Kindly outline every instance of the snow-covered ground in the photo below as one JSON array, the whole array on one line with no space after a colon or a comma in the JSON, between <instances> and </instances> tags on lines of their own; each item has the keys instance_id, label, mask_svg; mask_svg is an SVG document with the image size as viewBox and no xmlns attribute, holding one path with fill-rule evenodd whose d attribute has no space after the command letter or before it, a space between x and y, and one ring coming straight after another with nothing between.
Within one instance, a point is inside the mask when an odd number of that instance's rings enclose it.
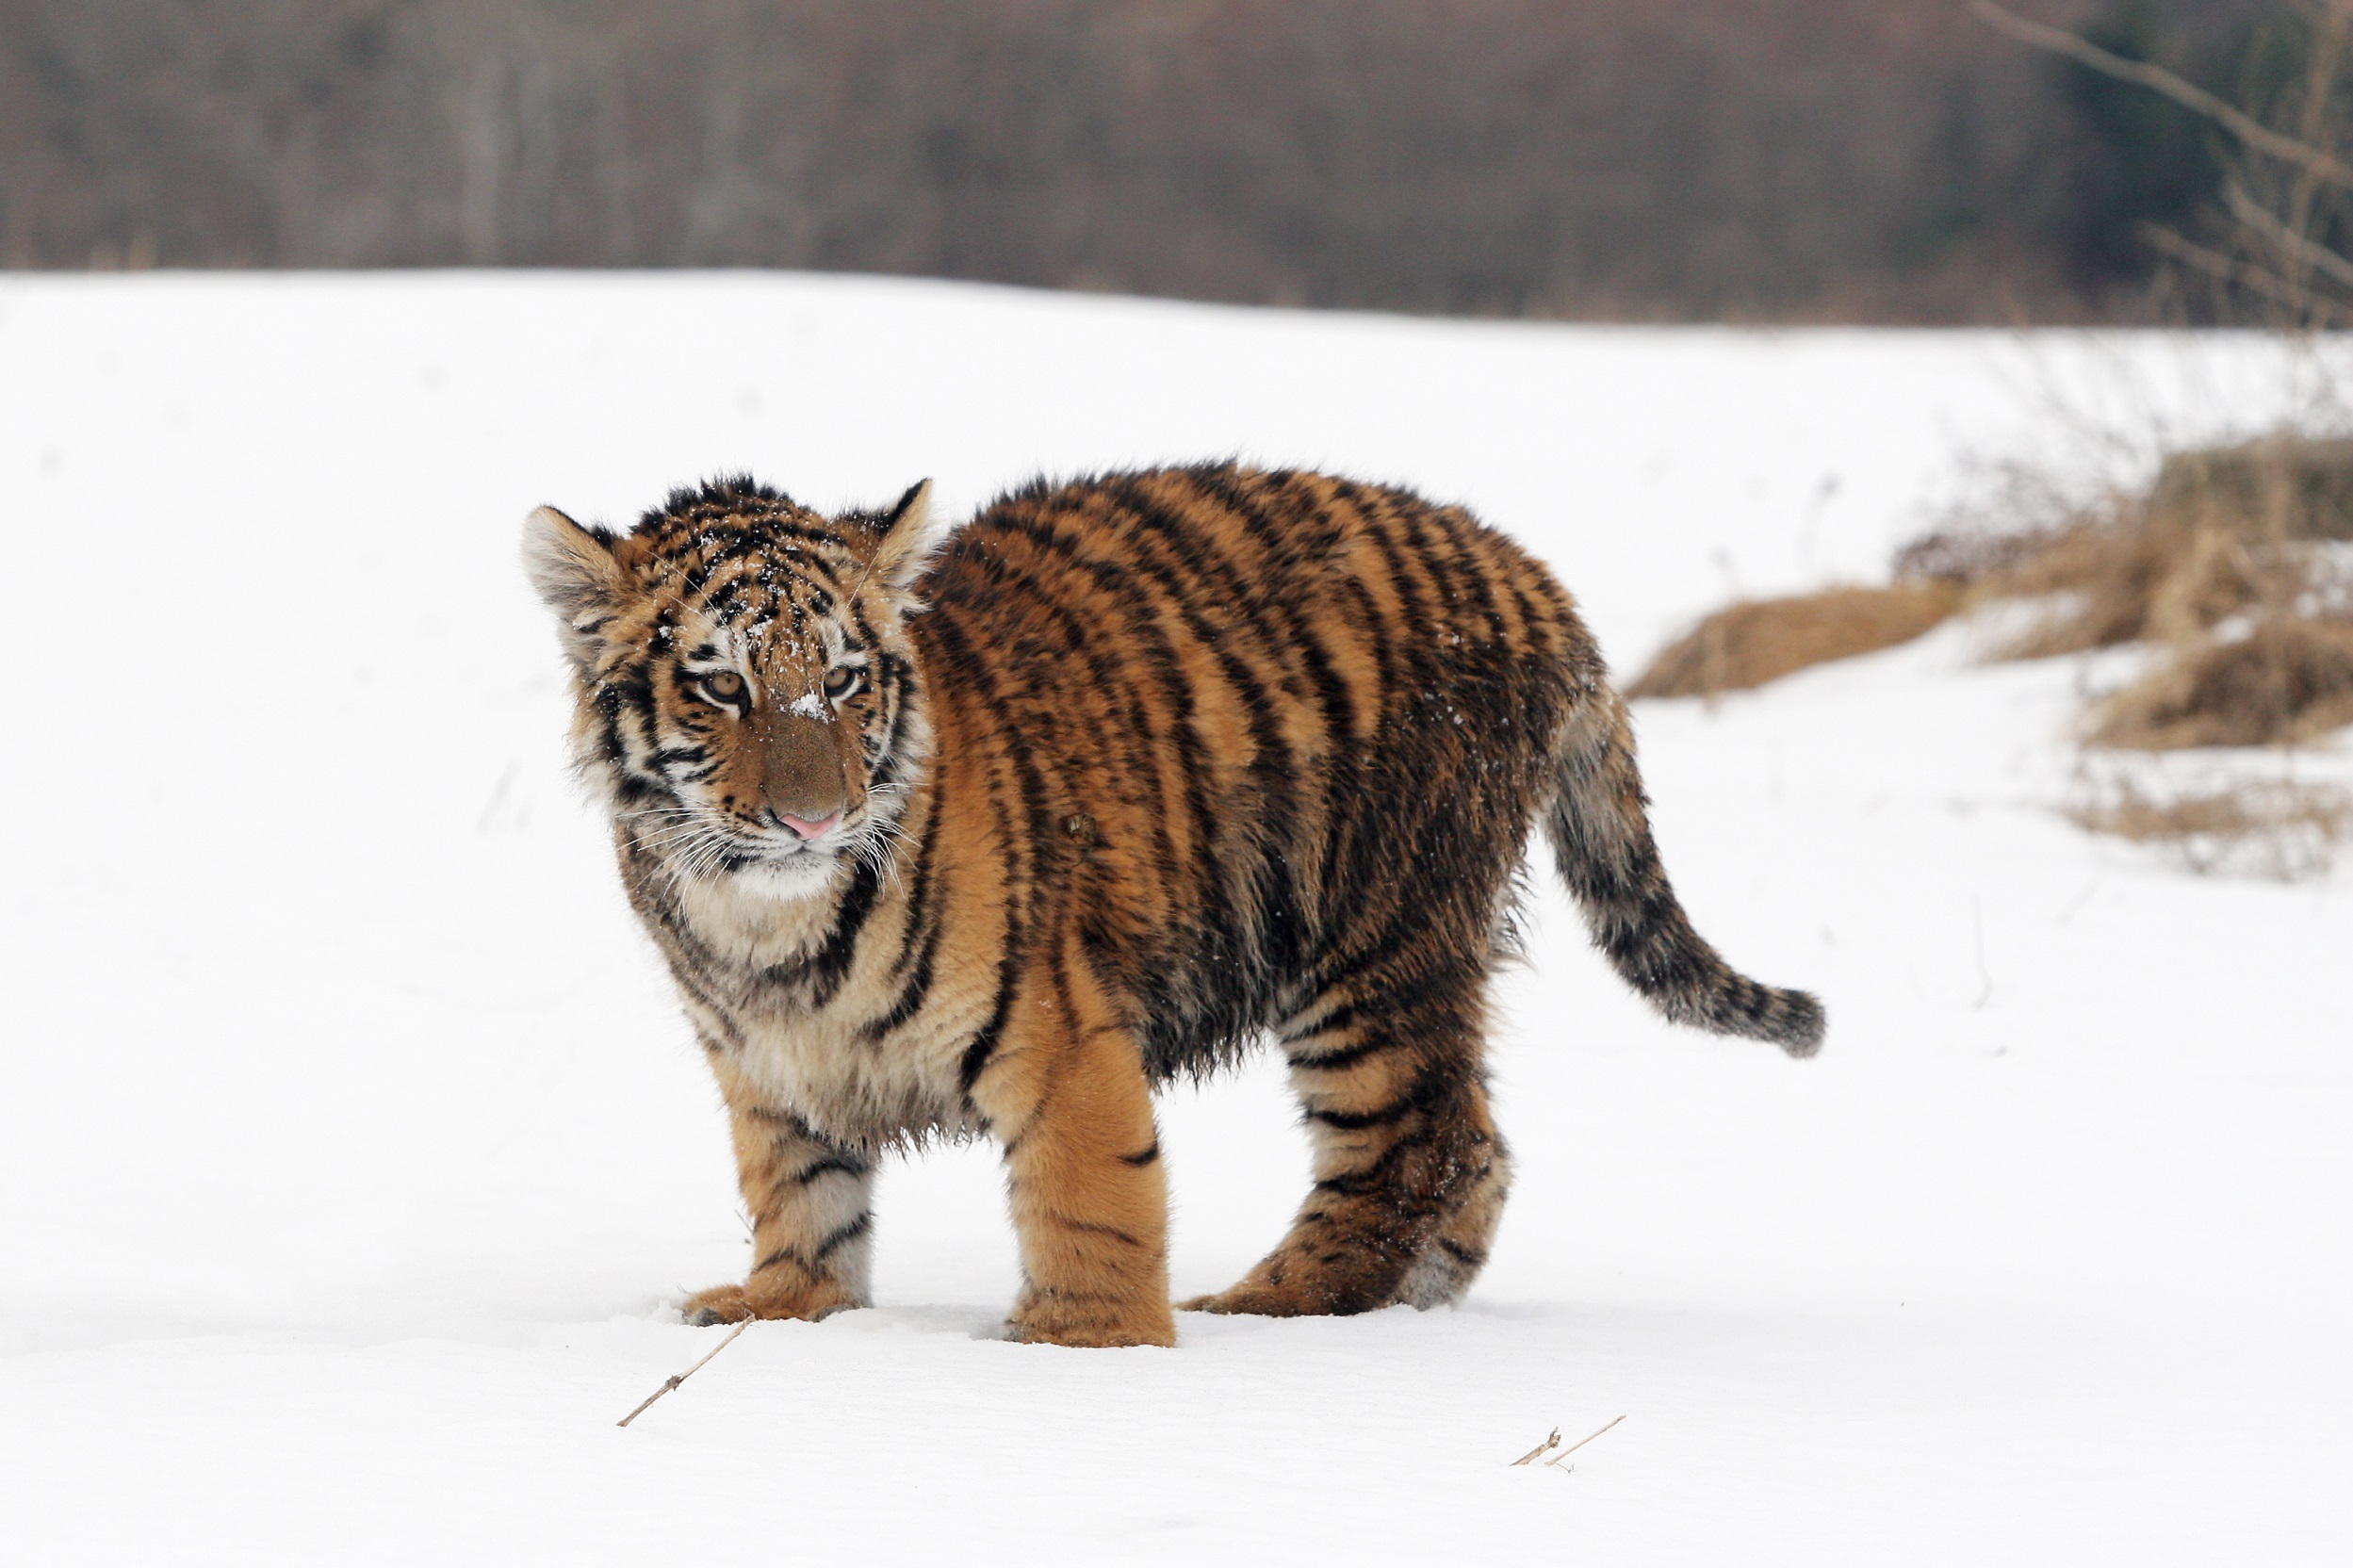
<instances>
[{"instance_id":1,"label":"snow-covered ground","mask_svg":"<svg viewBox=\"0 0 2353 1568\"><path fill-rule=\"evenodd\" d=\"M883 499L927 473L963 508L1027 474L1224 453L1342 468L1466 501L1552 560L1625 669L1724 596L1871 575L1979 461L2083 453L2065 411L2144 433L2256 425L2280 379L2260 343L2066 336L1601 330L1255 313L908 283L748 276L7 279L0 292L0 1559L12 1563L645 1562L702 1555L874 1562L2320 1563L2351 1560L2353 1033L2345 994L2353 876L2297 886L2186 877L2067 825L2067 727L2091 665L1976 663L1969 626L1718 705L1646 704L1641 735L1667 861L1702 928L1751 973L1822 992L1833 1032L1816 1062L1667 1029L1616 986L1549 890L1494 1055L1520 1180L1490 1271L1460 1310L1298 1322L1184 1317L1175 1352L1026 1348L992 1338L1014 1272L991 1153L947 1150L890 1168L881 1193L877 1311L757 1328L626 1431L613 1421L722 1333L680 1326L671 1304L746 1262L718 1102L563 767L558 650L514 563L520 516L537 501L622 522L678 481L745 466L817 503ZM1180 1295L1224 1285L1277 1236L1305 1181L1279 1077L1262 1069L1165 1103ZM1570 1440L1626 1416L1564 1467L1506 1467L1557 1425Z\"/></svg>"}]
</instances>

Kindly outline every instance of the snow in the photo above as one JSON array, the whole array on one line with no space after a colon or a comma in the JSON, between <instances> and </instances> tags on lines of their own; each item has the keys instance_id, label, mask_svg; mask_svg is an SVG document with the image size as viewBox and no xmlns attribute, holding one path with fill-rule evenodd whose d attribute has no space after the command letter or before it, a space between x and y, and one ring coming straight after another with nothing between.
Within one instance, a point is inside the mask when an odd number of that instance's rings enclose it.
<instances>
[{"instance_id":1,"label":"snow","mask_svg":"<svg viewBox=\"0 0 2353 1568\"><path fill-rule=\"evenodd\" d=\"M2353 1087L2342 994L2349 884L2194 878L2068 825L2069 722L2100 661L1984 665L1970 625L1724 702L1643 705L1642 752L1667 861L1701 928L1751 974L1822 993L1832 1034L1812 1063L1660 1025L1603 970L1556 893L1539 897L1530 965L1505 981L1495 1078L1520 1175L1491 1268L1460 1310L1296 1322L1185 1316L1176 1351L1070 1352L992 1338L1014 1280L994 1158L966 1148L891 1166L882 1184L875 1311L755 1329L625 1431L613 1423L717 1341L672 1309L746 1261L718 1102L564 769L559 652L514 557L532 504L622 524L678 482L743 466L819 505L886 501L926 474L951 514L1033 473L1220 454L1332 466L1463 500L1551 559L1623 669L1722 596L1868 575L1991 461L2135 464L2159 436L2257 427L2283 399L2279 361L2253 339L1584 329L1281 314L837 277L406 275L0 280L0 505L8 553L0 856L0 1556L11 1561L628 1563L713 1550L908 1561L2325 1562L2346 1552ZM1223 1286L1276 1238L1305 1181L1279 1075L1263 1068L1164 1103L1180 1296ZM1561 1468L1506 1466L1557 1426L1570 1441L1626 1416ZM2353 777L2344 744L2302 770Z\"/></svg>"}]
</instances>

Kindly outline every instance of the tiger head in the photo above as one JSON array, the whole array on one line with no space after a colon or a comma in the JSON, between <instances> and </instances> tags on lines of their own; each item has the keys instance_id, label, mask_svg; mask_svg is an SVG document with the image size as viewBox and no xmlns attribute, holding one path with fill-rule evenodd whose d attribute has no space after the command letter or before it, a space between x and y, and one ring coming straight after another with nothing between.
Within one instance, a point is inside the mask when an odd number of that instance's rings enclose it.
<instances>
[{"instance_id":1,"label":"tiger head","mask_svg":"<svg viewBox=\"0 0 2353 1568\"><path fill-rule=\"evenodd\" d=\"M557 615L575 678L574 755L579 771L613 812L625 851L654 857L678 878L731 877L782 898L828 889L849 857L878 865L930 746L907 619L922 608L914 587L938 539L928 518L928 482L914 486L888 511L825 516L745 478L678 490L625 535L580 525L551 507L539 508L526 522L523 559L536 591Z\"/></svg>"}]
</instances>

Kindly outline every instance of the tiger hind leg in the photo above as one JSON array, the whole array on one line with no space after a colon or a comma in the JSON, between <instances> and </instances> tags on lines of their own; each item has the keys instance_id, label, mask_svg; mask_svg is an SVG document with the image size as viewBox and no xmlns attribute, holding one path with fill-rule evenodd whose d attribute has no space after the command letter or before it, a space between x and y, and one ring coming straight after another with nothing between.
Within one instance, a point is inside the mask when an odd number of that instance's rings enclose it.
<instances>
[{"instance_id":1,"label":"tiger hind leg","mask_svg":"<svg viewBox=\"0 0 2353 1568\"><path fill-rule=\"evenodd\" d=\"M1284 1040L1291 1079L1312 1138L1314 1185L1283 1241L1230 1290L1183 1303L1184 1310L1276 1315L1352 1314L1401 1303L1426 1309L1458 1298L1483 1266L1508 1190L1510 1165L1490 1114L1480 1070L1484 980L1482 964L1453 985L1397 987L1401 995L1330 1009L1307 1031Z\"/></svg>"}]
</instances>

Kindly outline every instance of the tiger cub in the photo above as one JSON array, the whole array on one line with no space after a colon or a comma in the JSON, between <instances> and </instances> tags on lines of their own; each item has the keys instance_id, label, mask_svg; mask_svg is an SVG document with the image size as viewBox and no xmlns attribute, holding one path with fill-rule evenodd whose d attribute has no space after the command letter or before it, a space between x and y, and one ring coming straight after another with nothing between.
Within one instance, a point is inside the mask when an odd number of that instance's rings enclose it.
<instances>
[{"instance_id":1,"label":"tiger cub","mask_svg":"<svg viewBox=\"0 0 2353 1568\"><path fill-rule=\"evenodd\" d=\"M528 520L524 556L574 668L578 768L608 808L626 893L662 953L727 1102L755 1245L748 1277L691 1298L690 1321L815 1317L869 1301L870 1198L878 1154L928 1135L988 1135L1001 1143L1024 1282L1008 1326L1015 1338L1081 1347L1173 1344L1154 1086L1214 1071L1270 1034L1284 1054L1313 1146L1314 1185L1284 1239L1240 1282L1186 1311L1334 1315L1458 1298L1484 1264L1510 1172L1481 1078L1489 973L1508 946L1515 872L1538 824L1609 961L1669 1019L1812 1054L1825 1024L1815 999L1741 978L1691 929L1650 836L1626 712L1571 600L1538 562L1459 509L1333 476L1216 464L1031 484L942 532L920 483L886 510L824 515L745 478L678 490L622 536L543 507Z\"/></svg>"}]
</instances>

